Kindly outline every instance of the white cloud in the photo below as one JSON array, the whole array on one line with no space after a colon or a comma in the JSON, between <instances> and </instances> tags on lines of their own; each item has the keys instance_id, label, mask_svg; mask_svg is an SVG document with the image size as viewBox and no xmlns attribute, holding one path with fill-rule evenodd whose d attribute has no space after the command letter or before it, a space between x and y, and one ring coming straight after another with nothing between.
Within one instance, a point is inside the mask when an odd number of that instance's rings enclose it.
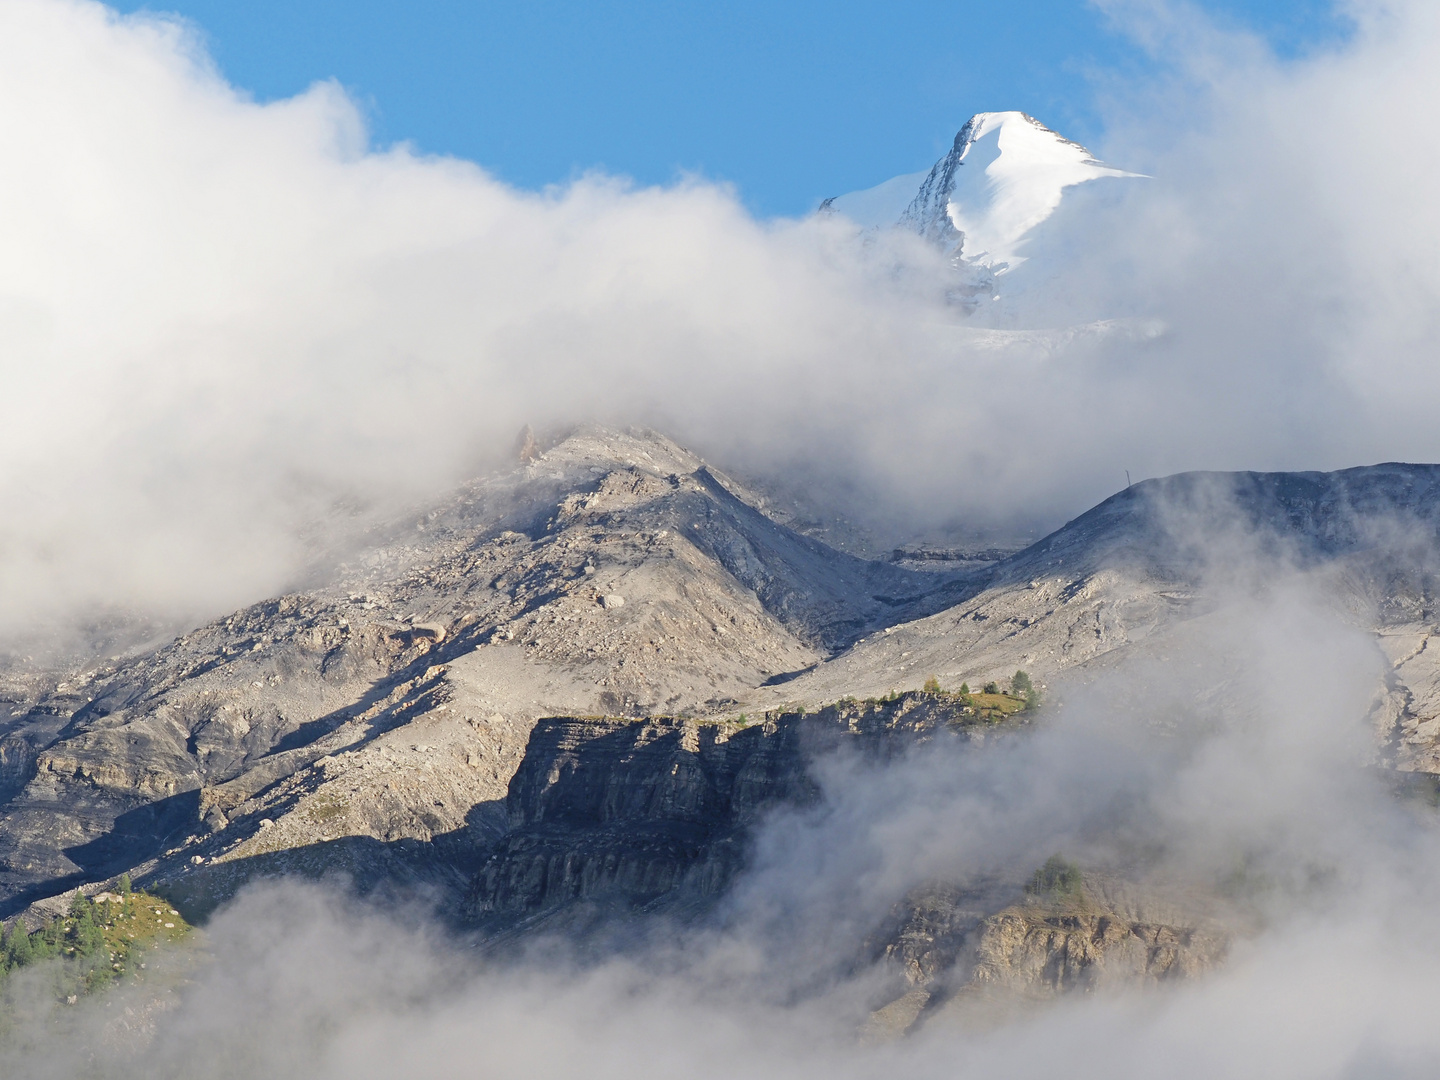
<instances>
[{"instance_id":1,"label":"white cloud","mask_svg":"<svg viewBox=\"0 0 1440 1080\"><path fill-rule=\"evenodd\" d=\"M1180 71L1170 85L1127 89L1105 158L1158 177L1100 229L1073 226L1090 255L1014 318L1038 327L1109 314L1162 320L1162 336L1005 336L964 327L939 299L935 267L916 244L860 249L829 223L755 223L726 191L698 183L640 191L599 176L541 195L512 191L469 164L367 149L355 108L332 86L260 107L222 83L181 28L67 0L0 3L0 619L6 630L109 603L210 611L276 587L297 564L296 528L343 493L386 505L445 489L528 422L656 419L721 454L889 492L913 514L1069 512L1139 475L1192 467L1332 467L1383 457L1436 458L1434 324L1440 300L1440 220L1431 195L1440 135L1422 111L1437 99L1439 15L1423 4L1366 9L1354 44L1290 65L1163 9L1147 31ZM1381 669L1372 649L1272 576L1272 604L1241 601L1198 629L1183 654L1203 684L1222 668L1244 709L1206 712L1189 738L1154 738L1148 722L1193 710L1197 686L1167 670L1129 672L1069 702L1067 723L975 768L938 753L876 770L830 768L829 813L775 821L727 934L682 938L683 951L588 969L490 966L477 973L419 933L300 890L251 894L211 928L216 964L201 972L134 1058L109 1025L128 999L110 997L40 1021L40 1053L0 1059L17 1074L74 1076L98 1045L113 1075L475 1075L879 1075L1420 1076L1440 1051L1427 1010L1439 955L1425 932L1440 864L1431 831L1417 828L1353 769L1363 708ZM857 1051L846 1042L870 984L836 976L836 949L911 883L975 865L1030 864L1064 840L1102 858L1116 835L1163 841L1168 871L1210 875L1240 851L1281 882L1265 928L1214 977L1162 996L1080 1001L975 1037L936 1032L903 1046ZM1139 810L1111 834L1115 805Z\"/></svg>"},{"instance_id":2,"label":"white cloud","mask_svg":"<svg viewBox=\"0 0 1440 1080\"><path fill-rule=\"evenodd\" d=\"M832 222L754 222L727 190L698 182L648 190L596 175L539 195L507 188L470 163L367 147L361 116L334 84L261 106L223 82L185 27L73 0L12 0L0 8L0 365L0 630L113 605L183 616L220 611L281 588L303 553L298 533L338 498L381 506L427 497L477 469L521 427L585 419L656 423L728 464L801 476L889 520L1059 519L1137 477L1188 468L1328 468L1384 458L1440 458L1430 414L1439 391L1430 348L1440 290L1440 222L1429 194L1440 138L1422 111L1435 98L1435 14L1416 3L1367 19L1354 44L1311 60L1279 65L1253 46L1160 11L1156 47L1189 64L1171 85L1113 88L1116 123L1104 157L1158 178L1066 239L1088 253L1048 289L1017 301L1012 325L1050 328L1101 316L1140 316L1165 333L979 334L943 303L942 273L930 254L901 237L859 248Z\"/></svg>"},{"instance_id":3,"label":"white cloud","mask_svg":"<svg viewBox=\"0 0 1440 1080\"><path fill-rule=\"evenodd\" d=\"M383 1077L397 1075L880 1077L1048 1076L1301 1078L1429 1075L1440 1041L1429 1013L1440 949L1427 929L1440 869L1433 811L1410 812L1356 764L1365 746L1364 705L1386 666L1373 644L1328 613L1325 583L1259 563L1272 588L1265 602L1234 595L1170 643L1170 660L1118 671L1066 694L1065 707L1034 732L983 749L938 738L888 761L833 758L819 768L824 801L764 821L752 865L715 922L630 928L625 951L532 941L528 954L488 957L408 911L290 882L252 887L209 924L202 951L150 954L149 979L66 1006L53 1005L53 988L13 981L1 987L0 1072L29 1077L72 1076L99 1055L107 1076ZM952 1024L937 1018L908 1040L862 1047L855 1035L868 1010L887 999L861 945L904 892L924 882L1003 878L1013 885L1056 849L1097 870L1117 870L1199 910L1228 911L1239 932L1222 967L1193 981L1090 994L1016 1009L1001 1023ZM1243 861L1250 884L1228 895L1217 887Z\"/></svg>"}]
</instances>

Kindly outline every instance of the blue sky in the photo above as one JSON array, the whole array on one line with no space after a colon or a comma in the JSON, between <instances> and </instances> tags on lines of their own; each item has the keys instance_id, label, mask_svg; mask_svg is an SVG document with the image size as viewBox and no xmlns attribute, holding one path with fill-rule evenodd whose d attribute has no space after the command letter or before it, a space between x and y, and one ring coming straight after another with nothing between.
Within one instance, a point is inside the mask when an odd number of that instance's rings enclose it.
<instances>
[{"instance_id":1,"label":"blue sky","mask_svg":"<svg viewBox=\"0 0 1440 1080\"><path fill-rule=\"evenodd\" d=\"M516 186L541 187L595 166L648 183L667 182L686 170L734 183L747 204L763 215L803 213L820 199L930 165L971 112L1018 107L1081 142L1101 139L1092 79L1143 73L1148 62L1095 8L1077 0L821 2L640 0L625 2L441 0L162 0L118 7L178 12L200 25L226 77L262 100L293 95L317 79L336 78L366 107L377 143L410 140L419 150L468 157ZM1209 0L1199 6L1263 33L1281 54L1300 52L1341 32L1323 0Z\"/></svg>"}]
</instances>

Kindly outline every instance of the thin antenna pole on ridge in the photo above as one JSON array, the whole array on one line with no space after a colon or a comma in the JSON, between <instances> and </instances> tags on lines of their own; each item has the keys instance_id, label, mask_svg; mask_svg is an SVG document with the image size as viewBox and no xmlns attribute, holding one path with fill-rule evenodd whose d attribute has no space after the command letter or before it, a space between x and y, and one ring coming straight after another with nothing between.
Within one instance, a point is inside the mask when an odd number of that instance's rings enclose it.
<instances>
[{"instance_id":1,"label":"thin antenna pole on ridge","mask_svg":"<svg viewBox=\"0 0 1440 1080\"><path fill-rule=\"evenodd\" d=\"M1125 471L1127 479L1127 490L1132 486L1130 476L1128 469Z\"/></svg>"}]
</instances>

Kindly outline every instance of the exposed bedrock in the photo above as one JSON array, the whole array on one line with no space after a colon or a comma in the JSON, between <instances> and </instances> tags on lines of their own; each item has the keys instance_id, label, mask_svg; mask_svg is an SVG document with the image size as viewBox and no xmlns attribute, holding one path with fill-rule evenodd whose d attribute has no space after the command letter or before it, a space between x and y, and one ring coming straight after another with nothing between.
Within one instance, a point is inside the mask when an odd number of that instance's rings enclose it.
<instances>
[{"instance_id":1,"label":"exposed bedrock","mask_svg":"<svg viewBox=\"0 0 1440 1080\"><path fill-rule=\"evenodd\" d=\"M579 901L632 910L659 901L692 905L717 897L744 863L748 833L766 811L781 804L803 805L819 796L809 768L817 755L848 747L877 758L938 736L979 740L1021 727L1025 720L990 721L951 694L910 692L890 700L839 702L812 713L775 713L754 724L668 719L642 720L547 718L537 723L506 800L510 831L473 880L466 908L476 918L498 922L531 916Z\"/></svg>"},{"instance_id":2,"label":"exposed bedrock","mask_svg":"<svg viewBox=\"0 0 1440 1080\"><path fill-rule=\"evenodd\" d=\"M363 881L394 874L443 884L481 920L521 922L577 902L633 906L711 900L744 864L749 825L768 808L814 797L800 747L832 736L879 752L888 743L857 719L798 717L799 707L917 688L933 675L948 689L1005 679L1022 667L1042 686L1086 678L1131 658L1162 659L1180 647L1245 565L1289 566L1317 576L1337 614L1373 634L1389 670L1375 692L1376 763L1401 771L1440 772L1440 650L1435 649L1440 468L1389 464L1335 473L1192 474L1135 484L1020 552L978 561L931 560L938 574L853 557L778 522L775 507L655 432L584 428L373 533L302 587L135 651L54 671L0 665L0 916L80 885L95 888L122 871L154 884L209 880L221 900L256 874L342 869Z\"/></svg>"},{"instance_id":3,"label":"exposed bedrock","mask_svg":"<svg viewBox=\"0 0 1440 1080\"><path fill-rule=\"evenodd\" d=\"M869 943L869 955L888 964L900 975L897 996L871 1014L869 1029L874 1037L894 1036L928 1023L989 1023L1024 1005L1067 994L1157 985L1201 976L1222 962L1243 919L1231 911L1227 920L1216 919L1214 897L1160 897L1129 882L1087 874L1068 892L1020 890L1013 883L989 882L978 885L935 884L913 891Z\"/></svg>"}]
</instances>

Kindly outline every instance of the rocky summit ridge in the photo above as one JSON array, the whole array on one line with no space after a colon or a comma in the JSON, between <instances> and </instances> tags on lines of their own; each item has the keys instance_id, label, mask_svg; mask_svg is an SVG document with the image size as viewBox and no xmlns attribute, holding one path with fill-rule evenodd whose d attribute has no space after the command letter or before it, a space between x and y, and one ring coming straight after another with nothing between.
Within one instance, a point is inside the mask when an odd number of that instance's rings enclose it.
<instances>
[{"instance_id":1,"label":"rocky summit ridge","mask_svg":"<svg viewBox=\"0 0 1440 1080\"><path fill-rule=\"evenodd\" d=\"M1325 575L1336 610L1368 632L1390 663L1375 696L1376 763L1405 773L1440 774L1440 667L1434 647L1440 466L1391 464L1331 473L1191 474L1134 484L1026 549L997 560L930 570L849 555L775 521L745 487L674 442L650 431L583 428L547 446L525 445L518 461L393 524L315 588L267 599L124 660L42 671L10 665L0 687L0 917L35 917L75 888L99 890L124 871L198 917L259 875L347 872L360 888L425 888L453 918L508 934L571 920L577 911L705 911L745 864L749 831L771 809L816 798L809 762L839 744L882 755L938 737L982 749L990 736L1024 731L1026 716L982 722L971 700L920 686L979 687L1025 668L1041 686L1090 679L1127 657L1161 656L1210 615L1235 566L1256 560ZM947 883L897 900L893 922L869 947L905 975L875 1023L899 1031L1002 985L1055 993L1100 978L1176 978L1219 961L1227 940L1205 912L1171 909L1087 870L1082 893L1020 891L1018 883Z\"/></svg>"}]
</instances>

